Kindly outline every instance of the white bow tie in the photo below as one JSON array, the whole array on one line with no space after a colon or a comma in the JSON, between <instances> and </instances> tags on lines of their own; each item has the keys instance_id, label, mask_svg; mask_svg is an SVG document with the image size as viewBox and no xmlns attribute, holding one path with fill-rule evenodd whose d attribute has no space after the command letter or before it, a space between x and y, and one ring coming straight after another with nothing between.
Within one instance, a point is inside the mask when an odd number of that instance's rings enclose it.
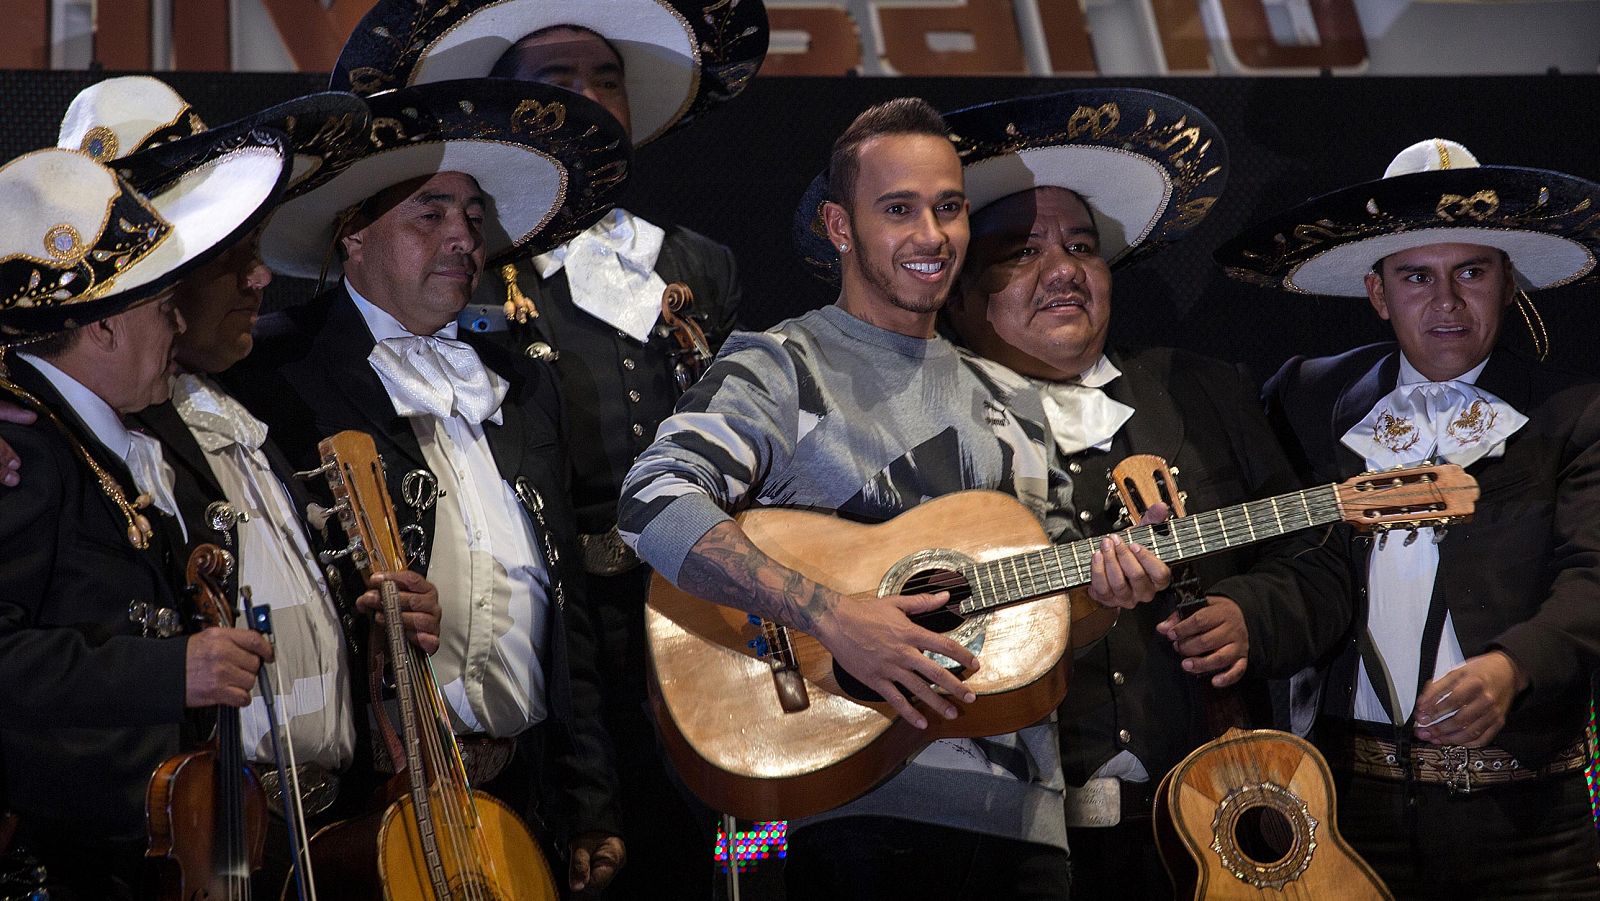
<instances>
[{"instance_id":1,"label":"white bow tie","mask_svg":"<svg viewBox=\"0 0 1600 901\"><path fill-rule=\"evenodd\" d=\"M125 459L139 493L150 496L157 509L175 518L180 517L173 487L175 478L172 468L164 461L160 441L141 432L129 431L130 445Z\"/></svg>"},{"instance_id":2,"label":"white bow tie","mask_svg":"<svg viewBox=\"0 0 1600 901\"><path fill-rule=\"evenodd\" d=\"M260 450L268 434L267 427L232 397L197 375L185 372L174 380L173 403L204 451L214 452L235 444L248 451Z\"/></svg>"},{"instance_id":3,"label":"white bow tie","mask_svg":"<svg viewBox=\"0 0 1600 901\"><path fill-rule=\"evenodd\" d=\"M508 390L508 384L503 378L487 370L472 347L460 341L434 336L410 336L384 338L375 345L368 359L387 390L398 414L405 417L429 415L442 419L459 416L474 424L489 420L498 425L502 421L500 407Z\"/></svg>"},{"instance_id":4,"label":"white bow tie","mask_svg":"<svg viewBox=\"0 0 1600 901\"><path fill-rule=\"evenodd\" d=\"M1501 399L1468 383L1453 380L1445 382L1424 382L1400 385L1379 401L1366 416L1343 436L1342 442L1377 468L1411 464L1435 457L1464 466L1483 458L1502 454L1505 440L1525 425L1529 419Z\"/></svg>"},{"instance_id":5,"label":"white bow tie","mask_svg":"<svg viewBox=\"0 0 1600 901\"><path fill-rule=\"evenodd\" d=\"M1116 433L1133 415L1134 409L1109 397L1102 389L1122 374L1103 354L1095 364L1072 380L1064 382L1033 381L1041 392L1045 411L1060 454L1071 455L1092 448L1108 450Z\"/></svg>"},{"instance_id":6,"label":"white bow tie","mask_svg":"<svg viewBox=\"0 0 1600 901\"><path fill-rule=\"evenodd\" d=\"M574 305L637 340L644 343L660 315L661 296L667 285L654 270L665 237L662 229L619 208L565 244L533 260L541 276L547 278L565 268Z\"/></svg>"}]
</instances>

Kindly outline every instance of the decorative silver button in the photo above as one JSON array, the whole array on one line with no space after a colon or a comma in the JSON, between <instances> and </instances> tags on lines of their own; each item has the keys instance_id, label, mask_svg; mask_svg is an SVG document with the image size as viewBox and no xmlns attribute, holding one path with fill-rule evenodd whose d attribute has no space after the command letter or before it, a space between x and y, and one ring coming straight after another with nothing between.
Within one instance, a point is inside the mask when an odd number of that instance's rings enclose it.
<instances>
[{"instance_id":1,"label":"decorative silver button","mask_svg":"<svg viewBox=\"0 0 1600 901\"><path fill-rule=\"evenodd\" d=\"M623 368L630 371L634 370L636 367L635 361L631 358L624 358L622 362Z\"/></svg>"},{"instance_id":2,"label":"decorative silver button","mask_svg":"<svg viewBox=\"0 0 1600 901\"><path fill-rule=\"evenodd\" d=\"M1128 743L1131 739L1131 733L1126 729L1121 729L1118 733L1118 738L1121 743Z\"/></svg>"},{"instance_id":3,"label":"decorative silver button","mask_svg":"<svg viewBox=\"0 0 1600 901\"><path fill-rule=\"evenodd\" d=\"M629 400L634 403L639 403L642 397L639 391L635 390L630 390L628 393Z\"/></svg>"},{"instance_id":4,"label":"decorative silver button","mask_svg":"<svg viewBox=\"0 0 1600 901\"><path fill-rule=\"evenodd\" d=\"M643 432L643 427L638 424L634 424L631 428L633 435L638 436L642 436Z\"/></svg>"},{"instance_id":5,"label":"decorative silver button","mask_svg":"<svg viewBox=\"0 0 1600 901\"><path fill-rule=\"evenodd\" d=\"M1088 522L1093 518L1093 514L1087 510L1083 510L1078 515L1080 520L1084 522Z\"/></svg>"},{"instance_id":6,"label":"decorative silver button","mask_svg":"<svg viewBox=\"0 0 1600 901\"><path fill-rule=\"evenodd\" d=\"M1112 673L1112 679L1115 685L1121 686L1125 684L1125 677L1123 673L1119 671Z\"/></svg>"},{"instance_id":7,"label":"decorative silver button","mask_svg":"<svg viewBox=\"0 0 1600 901\"><path fill-rule=\"evenodd\" d=\"M1082 470L1082 465L1077 461L1073 461L1068 464L1068 471L1073 474L1079 474Z\"/></svg>"}]
</instances>

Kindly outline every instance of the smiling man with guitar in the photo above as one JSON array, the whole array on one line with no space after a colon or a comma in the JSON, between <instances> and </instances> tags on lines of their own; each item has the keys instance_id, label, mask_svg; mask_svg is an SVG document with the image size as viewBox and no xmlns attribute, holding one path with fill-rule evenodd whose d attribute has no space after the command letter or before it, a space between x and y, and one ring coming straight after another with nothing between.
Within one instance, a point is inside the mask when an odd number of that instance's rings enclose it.
<instances>
[{"instance_id":1,"label":"smiling man with guitar","mask_svg":"<svg viewBox=\"0 0 1600 901\"><path fill-rule=\"evenodd\" d=\"M827 236L845 261L839 301L761 334L738 333L628 474L619 515L619 527L645 560L685 591L763 618L784 648L781 629L795 628L819 640L856 696L883 697L882 712L924 729L930 716L956 722L977 698L960 676L982 677L983 657L967 644L923 628L907 617L944 606L946 593L850 598L779 563L730 518L730 512L777 505L838 513L843 519L876 523L962 489L992 488L1017 496L1042 520L1049 504L1048 441L1037 400L1004 401L933 327L949 294L968 244L967 202L961 167L941 118L924 101L902 98L864 111L836 142L828 173L834 189L823 208ZM936 740L895 775L856 800L796 825L787 864L790 897L875 899L935 894L962 898L1063 897L1068 881L1056 731L1052 721L1003 735ZM1093 552L1091 594L1112 605L1147 600L1168 581L1168 569L1146 550L1110 540ZM834 700L782 674L757 684L749 704L797 709ZM859 554L841 523L840 560ZM937 522L944 529L983 529L981 522ZM776 747L772 755L799 753L799 748Z\"/></svg>"},{"instance_id":2,"label":"smiling man with guitar","mask_svg":"<svg viewBox=\"0 0 1600 901\"><path fill-rule=\"evenodd\" d=\"M1560 172L1482 165L1461 144L1433 138L1401 151L1381 179L1323 195L1243 232L1216 253L1232 276L1298 293L1366 298L1394 330L1395 343L1366 346L1332 358L1290 360L1268 386L1269 407L1292 458L1315 481L1437 457L1464 466L1482 485L1475 518L1469 525L1354 546L1350 576L1362 602L1351 634L1329 648L1331 663L1306 684L1321 690L1314 737L1339 775L1339 812L1345 834L1400 898L1600 898L1600 841L1589 811L1584 734L1592 676L1600 658L1600 385L1497 345L1506 311L1517 306L1541 355L1549 351L1542 324L1522 291L1594 280L1600 184Z\"/></svg>"}]
</instances>

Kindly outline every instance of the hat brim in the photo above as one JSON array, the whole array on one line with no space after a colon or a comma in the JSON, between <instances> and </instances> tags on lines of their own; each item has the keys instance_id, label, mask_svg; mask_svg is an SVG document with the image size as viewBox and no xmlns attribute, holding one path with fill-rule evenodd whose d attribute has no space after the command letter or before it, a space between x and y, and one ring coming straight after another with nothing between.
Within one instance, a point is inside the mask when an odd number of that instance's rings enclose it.
<instances>
[{"instance_id":1,"label":"hat brim","mask_svg":"<svg viewBox=\"0 0 1600 901\"><path fill-rule=\"evenodd\" d=\"M171 227L171 232L149 253L122 269L101 294L89 300L0 311L0 342L21 343L108 318L155 298L198 268L234 246L264 220L287 183L292 164L287 139L281 132L264 128L248 128L225 134L212 131L212 145L206 153L191 154L187 169L166 172L164 182L144 194L148 202Z\"/></svg>"},{"instance_id":2,"label":"hat brim","mask_svg":"<svg viewBox=\"0 0 1600 901\"><path fill-rule=\"evenodd\" d=\"M1117 269L1184 237L1205 218L1226 185L1227 149L1220 132L1203 113L1180 100L1158 92L1123 88L1091 88L989 103L948 113L945 119L962 161L966 193L974 216L999 199L1042 187L1061 187L1082 196L1097 224L1101 256ZM821 225L820 209L827 192L826 173L815 178L802 200L793 229L796 247L808 269L828 282L839 284L839 257Z\"/></svg>"},{"instance_id":3,"label":"hat brim","mask_svg":"<svg viewBox=\"0 0 1600 901\"><path fill-rule=\"evenodd\" d=\"M537 253L572 237L609 209L628 172L631 154L619 123L591 100L552 86L499 79L474 79L434 83L374 95L368 100L374 119L368 147L362 156L310 190L281 204L262 234L261 255L270 268L288 276L336 278L343 270L334 246L341 213L395 184L443 172L459 172L474 178L487 200L483 229L486 257L491 260L525 249Z\"/></svg>"},{"instance_id":4,"label":"hat brim","mask_svg":"<svg viewBox=\"0 0 1600 901\"><path fill-rule=\"evenodd\" d=\"M364 150L370 123L370 112L364 99L351 93L328 91L297 97L226 124L187 137L154 145L108 163L136 185L158 185L186 170L193 160L204 157L218 139L262 126L285 133L294 156L286 190L287 197L310 189L352 161Z\"/></svg>"},{"instance_id":5,"label":"hat brim","mask_svg":"<svg viewBox=\"0 0 1600 901\"><path fill-rule=\"evenodd\" d=\"M1600 241L1600 184L1558 172L1518 167L1481 166L1405 174L1341 189L1310 200L1250 228L1224 243L1213 256L1229 275L1240 280L1301 294L1366 297L1365 276L1379 260L1403 250L1442 243L1472 244L1504 250L1528 289L1552 288L1593 278Z\"/></svg>"},{"instance_id":6,"label":"hat brim","mask_svg":"<svg viewBox=\"0 0 1600 901\"><path fill-rule=\"evenodd\" d=\"M574 25L605 37L622 59L635 147L650 142L710 107L739 93L755 74L767 50L769 32L764 6L754 0L702 9L660 0L465 0L446 16L426 4L378 2L356 28L335 66L330 86L366 93L391 87L488 76L499 58L522 37L557 25ZM413 35L409 45L393 39L396 34Z\"/></svg>"}]
</instances>

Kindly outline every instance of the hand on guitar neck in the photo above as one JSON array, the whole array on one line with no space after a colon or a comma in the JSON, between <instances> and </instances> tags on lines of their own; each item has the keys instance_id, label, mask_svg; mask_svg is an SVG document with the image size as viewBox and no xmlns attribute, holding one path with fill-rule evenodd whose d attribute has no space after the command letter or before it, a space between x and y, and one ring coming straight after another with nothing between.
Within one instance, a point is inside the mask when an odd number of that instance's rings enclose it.
<instances>
[{"instance_id":1,"label":"hand on guitar neck","mask_svg":"<svg viewBox=\"0 0 1600 901\"><path fill-rule=\"evenodd\" d=\"M385 624L380 586L386 581L393 582L398 589L398 604L407 639L416 647L428 655L435 653L440 645L441 608L436 587L423 576L410 570L403 570L392 573L375 573L367 578L368 590L357 599L357 608L365 612L375 615L380 626Z\"/></svg>"},{"instance_id":2,"label":"hand on guitar neck","mask_svg":"<svg viewBox=\"0 0 1600 901\"><path fill-rule=\"evenodd\" d=\"M929 724L915 704L951 720L960 714L955 702L972 703L976 696L960 680L978 671L981 661L958 641L913 623L910 616L940 609L950 600L949 593L885 595L870 603L853 603L842 594L778 563L758 548L734 521L716 525L694 546L679 572L678 587L691 594L792 627L816 637L844 670L887 701L902 719L921 730ZM1128 608L1147 601L1170 582L1170 569L1147 550L1108 537L1094 556L1089 596L1105 606ZM929 657L928 652L948 657L961 667L959 675Z\"/></svg>"}]
</instances>

